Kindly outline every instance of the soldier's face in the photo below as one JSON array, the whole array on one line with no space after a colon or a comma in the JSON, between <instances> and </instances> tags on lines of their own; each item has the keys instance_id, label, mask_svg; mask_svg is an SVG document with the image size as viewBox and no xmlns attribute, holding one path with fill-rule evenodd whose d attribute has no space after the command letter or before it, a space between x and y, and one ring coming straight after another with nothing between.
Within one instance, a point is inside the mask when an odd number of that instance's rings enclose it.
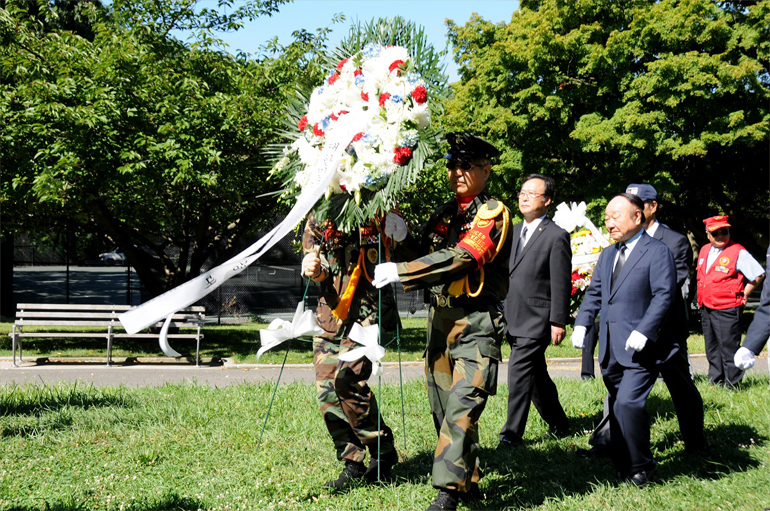
<instances>
[{"instance_id":1,"label":"soldier's face","mask_svg":"<svg viewBox=\"0 0 770 511\"><path fill-rule=\"evenodd\" d=\"M487 180L491 171L491 165L486 165L482 166L478 160L469 161L470 168L465 171L462 167L468 167L468 165L464 165L465 162L458 160L454 160L452 168L447 168L449 184L451 188L458 197L472 197L477 195L484 189Z\"/></svg>"},{"instance_id":2,"label":"soldier's face","mask_svg":"<svg viewBox=\"0 0 770 511\"><path fill-rule=\"evenodd\" d=\"M612 239L616 241L626 241L632 238L641 228L641 221L642 211L636 207L624 197L615 197L608 204L605 211L605 225Z\"/></svg>"}]
</instances>

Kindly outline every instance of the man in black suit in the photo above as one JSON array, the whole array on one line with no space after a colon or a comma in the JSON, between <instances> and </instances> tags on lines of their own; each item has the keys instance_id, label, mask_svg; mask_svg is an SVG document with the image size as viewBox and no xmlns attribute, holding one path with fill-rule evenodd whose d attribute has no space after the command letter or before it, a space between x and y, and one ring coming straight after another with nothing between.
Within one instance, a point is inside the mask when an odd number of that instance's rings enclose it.
<instances>
[{"instance_id":1,"label":"man in black suit","mask_svg":"<svg viewBox=\"0 0 770 511\"><path fill-rule=\"evenodd\" d=\"M625 192L637 195L644 203L645 220L642 225L647 234L663 242L673 253L676 268L677 290L666 324L678 342L680 349L671 359L660 367L660 373L670 393L676 412L685 449L690 452L702 452L706 447L706 440L704 432L704 414L702 398L693 380L687 350L687 340L689 336L688 313L685 296L689 273L689 266L693 259L693 250L687 238L657 221L657 213L660 208L657 192L654 187L648 184L630 184ZM605 455L610 444L610 437L608 416L606 408L604 416L590 437L589 444L593 446L591 450L578 449L578 454L589 456Z\"/></svg>"},{"instance_id":2,"label":"man in black suit","mask_svg":"<svg viewBox=\"0 0 770 511\"><path fill-rule=\"evenodd\" d=\"M513 241L509 265L510 280L504 311L507 325L506 335L511 347L508 369L508 409L507 420L499 436L501 446L521 445L531 401L554 434L563 435L569 434L569 421L559 401L557 389L547 371L545 351L550 341L557 345L565 338L565 326L569 317L569 302L571 291L571 254L569 234L546 217L548 206L553 202L554 182L550 177L534 174L526 177L519 195L519 208L525 219L513 227Z\"/></svg>"},{"instance_id":3,"label":"man in black suit","mask_svg":"<svg viewBox=\"0 0 770 511\"><path fill-rule=\"evenodd\" d=\"M678 352L678 342L664 323L677 293L675 259L666 245L646 234L642 226L644 222L644 203L634 194L624 193L616 196L608 203L605 212L605 224L610 235L617 243L602 251L576 320L572 340L573 346L582 347L586 330L600 313L599 361L605 385L608 390L609 419L611 435L611 455L620 477L638 486L644 486L653 480L656 466L650 447L649 417L645 409L646 400L658 376L659 367Z\"/></svg>"}]
</instances>

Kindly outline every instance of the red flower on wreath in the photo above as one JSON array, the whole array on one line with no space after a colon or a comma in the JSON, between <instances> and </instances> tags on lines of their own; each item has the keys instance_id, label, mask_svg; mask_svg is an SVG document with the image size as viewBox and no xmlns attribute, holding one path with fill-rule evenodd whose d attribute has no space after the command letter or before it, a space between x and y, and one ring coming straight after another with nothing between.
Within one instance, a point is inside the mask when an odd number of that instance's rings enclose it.
<instances>
[{"instance_id":1,"label":"red flower on wreath","mask_svg":"<svg viewBox=\"0 0 770 511\"><path fill-rule=\"evenodd\" d=\"M335 73L336 74L333 74L329 77L328 82L329 85L333 85L337 80L339 77L339 75Z\"/></svg>"},{"instance_id":2,"label":"red flower on wreath","mask_svg":"<svg viewBox=\"0 0 770 511\"><path fill-rule=\"evenodd\" d=\"M368 93L361 92L361 94L360 95L363 101L367 102L369 101L369 97Z\"/></svg>"},{"instance_id":3,"label":"red flower on wreath","mask_svg":"<svg viewBox=\"0 0 770 511\"><path fill-rule=\"evenodd\" d=\"M386 92L379 97L379 103L380 107L384 106L384 103L390 98L391 94Z\"/></svg>"},{"instance_id":4,"label":"red flower on wreath","mask_svg":"<svg viewBox=\"0 0 770 511\"><path fill-rule=\"evenodd\" d=\"M307 116L305 115L300 119L298 123L298 127L301 132L304 131L307 126L308 122Z\"/></svg>"},{"instance_id":5,"label":"red flower on wreath","mask_svg":"<svg viewBox=\"0 0 770 511\"><path fill-rule=\"evenodd\" d=\"M389 67L389 72L393 72L395 69L397 73L397 77L400 73L399 72L399 67L404 65L404 61L400 60L395 60Z\"/></svg>"},{"instance_id":6,"label":"red flower on wreath","mask_svg":"<svg viewBox=\"0 0 770 511\"><path fill-rule=\"evenodd\" d=\"M427 92L426 88L422 86L417 86L412 92L412 97L417 104L424 104L427 100Z\"/></svg>"},{"instance_id":7,"label":"red flower on wreath","mask_svg":"<svg viewBox=\"0 0 770 511\"><path fill-rule=\"evenodd\" d=\"M363 74L362 70L358 69L355 69L353 74L355 75L353 76L358 76Z\"/></svg>"},{"instance_id":8,"label":"red flower on wreath","mask_svg":"<svg viewBox=\"0 0 770 511\"><path fill-rule=\"evenodd\" d=\"M324 131L320 128L318 124L316 123L313 127L313 132L315 136L320 137L324 136Z\"/></svg>"},{"instance_id":9,"label":"red flower on wreath","mask_svg":"<svg viewBox=\"0 0 770 511\"><path fill-rule=\"evenodd\" d=\"M393 161L399 165L406 165L412 157L412 152L410 148L406 147L399 147L394 150L394 156Z\"/></svg>"},{"instance_id":10,"label":"red flower on wreath","mask_svg":"<svg viewBox=\"0 0 770 511\"><path fill-rule=\"evenodd\" d=\"M358 132L351 140L355 142L361 140L362 137L363 139L364 133L362 132Z\"/></svg>"},{"instance_id":11,"label":"red flower on wreath","mask_svg":"<svg viewBox=\"0 0 770 511\"><path fill-rule=\"evenodd\" d=\"M350 59L346 58L339 62L339 63L337 66L337 71L340 72L344 66L349 60Z\"/></svg>"}]
</instances>

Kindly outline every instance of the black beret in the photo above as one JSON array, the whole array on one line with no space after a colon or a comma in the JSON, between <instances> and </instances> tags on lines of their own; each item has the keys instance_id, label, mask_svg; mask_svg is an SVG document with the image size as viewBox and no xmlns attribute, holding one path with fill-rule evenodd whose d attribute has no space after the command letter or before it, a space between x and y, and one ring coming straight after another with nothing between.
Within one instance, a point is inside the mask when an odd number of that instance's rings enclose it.
<instances>
[{"instance_id":1,"label":"black beret","mask_svg":"<svg viewBox=\"0 0 770 511\"><path fill-rule=\"evenodd\" d=\"M450 159L475 160L476 159L488 159L499 156L500 152L495 146L483 139L472 134L461 132L451 132L446 134L446 138L450 146L449 153L443 158Z\"/></svg>"}]
</instances>

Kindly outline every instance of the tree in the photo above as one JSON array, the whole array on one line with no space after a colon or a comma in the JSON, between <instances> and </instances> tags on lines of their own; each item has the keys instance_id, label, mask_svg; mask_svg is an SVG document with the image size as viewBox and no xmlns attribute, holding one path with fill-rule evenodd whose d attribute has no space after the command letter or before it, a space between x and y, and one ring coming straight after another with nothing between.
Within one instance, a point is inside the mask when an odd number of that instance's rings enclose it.
<instances>
[{"instance_id":1,"label":"tree","mask_svg":"<svg viewBox=\"0 0 770 511\"><path fill-rule=\"evenodd\" d=\"M724 211L735 219L736 236L756 249L767 244L767 193L757 198L757 190L768 190L768 132L770 128L770 2L743 3L702 0L635 0L624 2L534 0L521 2L521 10L514 13L509 24L493 25L475 16L463 26L448 24L462 78L449 109L452 125L469 127L508 148L500 166L514 192L517 179L525 172L542 172L556 177L561 200L586 200L598 221L608 198L631 182L651 182L669 203L669 219L704 238L701 219Z\"/></svg>"},{"instance_id":2,"label":"tree","mask_svg":"<svg viewBox=\"0 0 770 511\"><path fill-rule=\"evenodd\" d=\"M268 168L262 149L274 139L280 121L276 114L289 90L287 84L315 79L314 53L324 48L327 31L297 33L296 42L286 47L268 45L263 56L228 55L214 32L237 29L245 18L273 13L284 0L253 0L228 15L221 13L234 2L219 0L219 9L197 9L195 0L115 0L108 16L98 17L93 3L82 2L83 13L92 13L93 42L67 30L46 30L44 20L56 16L56 8L41 2L38 15L10 1L0 11L0 160L2 168L3 233L26 228L40 216L66 217L108 236L123 251L151 296L200 274L202 269L231 257L240 238L274 218L274 201L262 197L274 186L266 180ZM181 30L193 33L192 43L183 43L171 35Z\"/></svg>"}]
</instances>

